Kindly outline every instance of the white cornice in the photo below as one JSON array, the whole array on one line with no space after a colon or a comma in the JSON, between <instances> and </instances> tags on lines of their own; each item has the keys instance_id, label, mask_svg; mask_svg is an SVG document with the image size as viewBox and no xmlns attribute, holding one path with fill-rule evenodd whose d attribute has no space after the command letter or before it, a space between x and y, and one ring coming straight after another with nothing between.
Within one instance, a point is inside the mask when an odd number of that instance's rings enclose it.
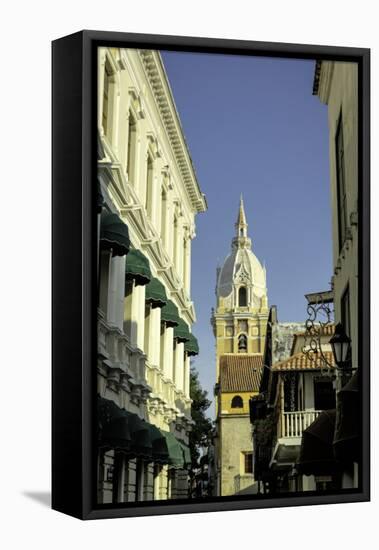
<instances>
[{"instance_id":1,"label":"white cornice","mask_svg":"<svg viewBox=\"0 0 379 550\"><path fill-rule=\"evenodd\" d=\"M207 207L205 197L199 187L192 162L185 139L170 87L162 61L158 52L150 50L139 50L139 52L146 75L149 82L167 134L170 143L191 204L195 212L204 212Z\"/></svg>"}]
</instances>

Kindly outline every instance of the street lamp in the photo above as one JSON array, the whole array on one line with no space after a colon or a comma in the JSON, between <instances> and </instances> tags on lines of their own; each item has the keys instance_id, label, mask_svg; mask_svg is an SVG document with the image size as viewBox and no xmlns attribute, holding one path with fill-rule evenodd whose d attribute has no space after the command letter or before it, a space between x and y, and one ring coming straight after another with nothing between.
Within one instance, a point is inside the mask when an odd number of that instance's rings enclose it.
<instances>
[{"instance_id":1,"label":"street lamp","mask_svg":"<svg viewBox=\"0 0 379 550\"><path fill-rule=\"evenodd\" d=\"M334 335L329 341L331 345L337 369L347 370L348 364L350 360L350 356L351 340L347 335L341 323L338 323L335 328Z\"/></svg>"}]
</instances>

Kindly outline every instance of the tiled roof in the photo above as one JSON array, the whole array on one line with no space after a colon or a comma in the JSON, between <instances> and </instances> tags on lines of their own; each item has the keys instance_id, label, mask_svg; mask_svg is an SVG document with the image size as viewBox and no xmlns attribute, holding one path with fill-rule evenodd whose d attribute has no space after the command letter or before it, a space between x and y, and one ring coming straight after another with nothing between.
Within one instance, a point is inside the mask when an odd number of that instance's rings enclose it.
<instances>
[{"instance_id":1,"label":"tiled roof","mask_svg":"<svg viewBox=\"0 0 379 550\"><path fill-rule=\"evenodd\" d=\"M263 367L263 359L262 355L227 354L220 357L220 388L222 392L258 392L259 390Z\"/></svg>"},{"instance_id":2,"label":"tiled roof","mask_svg":"<svg viewBox=\"0 0 379 550\"><path fill-rule=\"evenodd\" d=\"M330 365L335 366L333 353L330 351L323 351L323 353L318 353L318 358L313 360L308 357L308 356L301 352L291 356L287 359L277 363L272 366L272 372L292 371L296 371L319 370L323 367L322 356L323 355Z\"/></svg>"}]
</instances>

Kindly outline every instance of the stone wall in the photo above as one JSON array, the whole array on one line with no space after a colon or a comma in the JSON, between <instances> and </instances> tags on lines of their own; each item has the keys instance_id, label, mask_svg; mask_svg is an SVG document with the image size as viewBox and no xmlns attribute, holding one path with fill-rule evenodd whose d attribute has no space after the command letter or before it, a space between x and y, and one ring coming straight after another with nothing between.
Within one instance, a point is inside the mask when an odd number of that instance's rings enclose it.
<instances>
[{"instance_id":1,"label":"stone wall","mask_svg":"<svg viewBox=\"0 0 379 550\"><path fill-rule=\"evenodd\" d=\"M243 469L243 452L251 452L253 448L250 420L248 416L239 416L222 417L220 421L221 435L221 496L231 495L248 486L247 479L249 476L245 475ZM253 475L250 475L251 485L254 483ZM241 488L241 481L243 485Z\"/></svg>"}]
</instances>

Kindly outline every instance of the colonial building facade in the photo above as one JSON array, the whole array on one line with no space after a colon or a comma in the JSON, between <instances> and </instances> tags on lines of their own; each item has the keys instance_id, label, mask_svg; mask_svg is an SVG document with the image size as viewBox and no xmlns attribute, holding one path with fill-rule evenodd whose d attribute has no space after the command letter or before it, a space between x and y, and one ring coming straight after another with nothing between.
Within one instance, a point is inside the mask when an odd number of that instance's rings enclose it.
<instances>
[{"instance_id":1,"label":"colonial building facade","mask_svg":"<svg viewBox=\"0 0 379 550\"><path fill-rule=\"evenodd\" d=\"M190 356L198 353L197 341L190 330L196 315L191 297L191 242L195 235L195 215L206 210L206 200L199 187L161 58L157 51L113 48L98 48L98 227L99 237L98 260L98 352L97 369L98 391L98 500L101 504L188 497L187 467L190 462L188 438L191 429Z\"/></svg>"},{"instance_id":2,"label":"colonial building facade","mask_svg":"<svg viewBox=\"0 0 379 550\"><path fill-rule=\"evenodd\" d=\"M313 93L328 106L330 183L332 211L333 261L334 272L332 278L333 288L333 297L336 323L340 322L351 339L352 363L356 368L358 364L358 242L358 65L354 63L346 63L327 61L321 61L316 64Z\"/></svg>"},{"instance_id":3,"label":"colonial building facade","mask_svg":"<svg viewBox=\"0 0 379 550\"><path fill-rule=\"evenodd\" d=\"M215 439L215 494L222 496L254 491L253 460L253 453L249 412L249 399L258 392L262 373L262 356L264 351L268 313L268 307L265 269L251 250L251 241L247 232L248 226L241 196L238 218L235 225L236 233L232 243L232 250L222 266L217 272L217 307L212 316L212 324L216 342L216 415L217 435Z\"/></svg>"},{"instance_id":4,"label":"colonial building facade","mask_svg":"<svg viewBox=\"0 0 379 550\"><path fill-rule=\"evenodd\" d=\"M359 396L360 388L360 369L358 351L359 318L358 307L359 274L358 233L358 64L327 61L318 61L315 70L313 92L328 108L330 184L332 210L333 270L332 280L335 321L351 339L351 381L344 385L343 376L337 376L337 399L336 422L339 427L335 435L334 445L336 457L343 462L342 488L358 488L361 444L361 413Z\"/></svg>"},{"instance_id":5,"label":"colonial building facade","mask_svg":"<svg viewBox=\"0 0 379 550\"><path fill-rule=\"evenodd\" d=\"M310 347L305 325L298 323L278 323L276 307L274 305L270 310L264 362L266 367L261 383L259 396L253 397L250 403L251 417L253 424L253 438L255 450L254 473L256 478L260 483L260 492L276 494L274 493L314 490L329 488L338 483L338 479L313 474L309 476L299 469L299 457L303 434L324 411L335 408L335 377L333 356L329 341L334 333L334 325L330 324L323 327L320 338L323 356L327 359L332 368L323 371L320 361L314 360L305 353Z\"/></svg>"},{"instance_id":6,"label":"colonial building facade","mask_svg":"<svg viewBox=\"0 0 379 550\"><path fill-rule=\"evenodd\" d=\"M293 491L349 489L358 487L361 444L360 367L358 360L358 297L359 279L358 234L358 64L326 61L317 61L315 69L313 92L323 103L328 104L330 184L332 215L333 269L331 290L306 295L308 316L305 332L294 334L290 356L278 361L271 349L277 324L275 311L271 311L265 358L266 369L261 384L261 394L251 400L251 417L256 450L255 459L255 475L263 484L263 490L273 493ZM350 356L338 365L332 352L331 342L344 333L351 339Z\"/></svg>"}]
</instances>

